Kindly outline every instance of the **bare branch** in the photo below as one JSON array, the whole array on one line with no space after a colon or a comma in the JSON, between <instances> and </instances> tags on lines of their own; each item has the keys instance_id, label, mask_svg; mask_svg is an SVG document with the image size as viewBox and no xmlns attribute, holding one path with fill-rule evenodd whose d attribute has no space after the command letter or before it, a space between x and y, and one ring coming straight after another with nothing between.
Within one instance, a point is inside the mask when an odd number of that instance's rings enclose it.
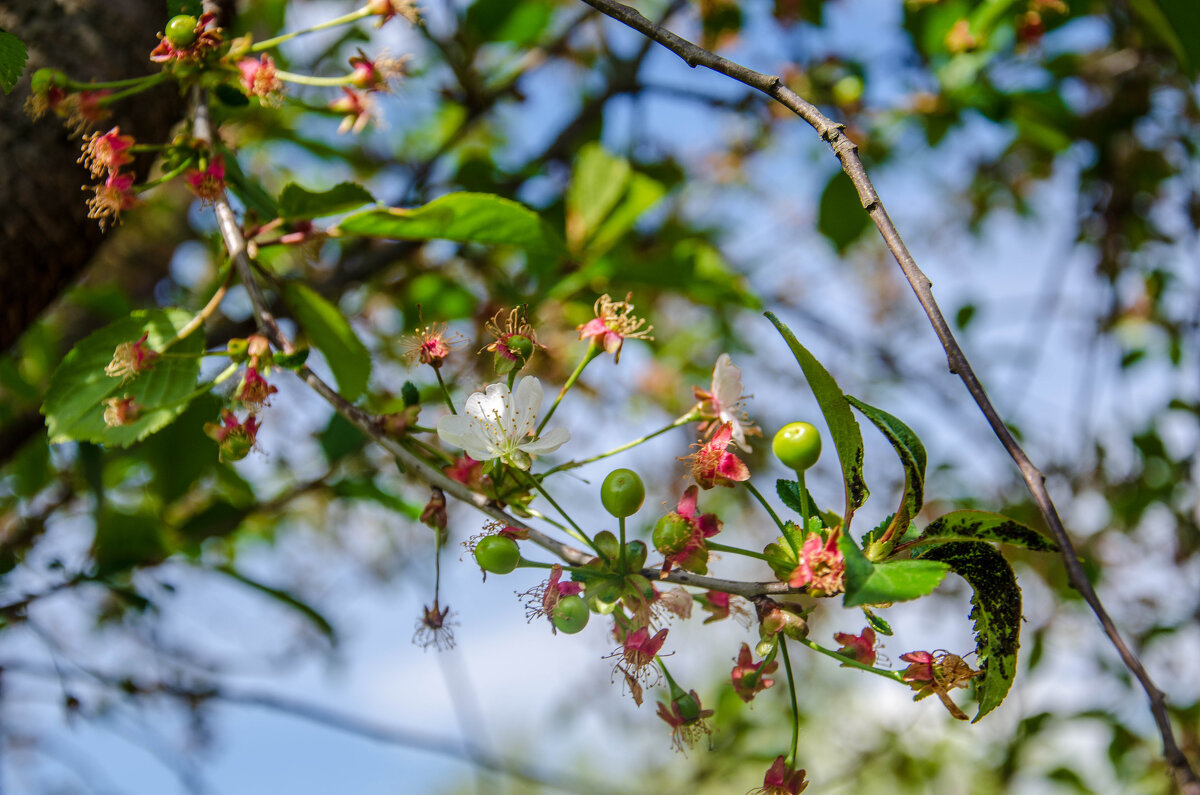
<instances>
[{"instance_id":1,"label":"bare branch","mask_svg":"<svg viewBox=\"0 0 1200 795\"><path fill-rule=\"evenodd\" d=\"M1187 795L1200 795L1200 780L1175 740L1162 691L1157 688L1136 653L1125 642L1088 579L1072 543L1044 484L1045 478L1016 441L991 402L953 334L933 296L931 282L916 263L884 207L858 155L857 145L843 133L843 126L823 115L816 107L785 86L778 76L766 75L736 63L703 48L654 23L634 9L613 0L581 0L602 13L634 29L672 51L693 68L701 66L727 76L772 97L805 121L828 143L855 187L862 205L872 219L923 308L947 356L950 372L958 375L996 435L1017 466L1028 489L1061 550L1061 556L1071 585L1082 595L1125 664L1144 688L1163 743L1163 754L1180 790Z\"/></svg>"}]
</instances>

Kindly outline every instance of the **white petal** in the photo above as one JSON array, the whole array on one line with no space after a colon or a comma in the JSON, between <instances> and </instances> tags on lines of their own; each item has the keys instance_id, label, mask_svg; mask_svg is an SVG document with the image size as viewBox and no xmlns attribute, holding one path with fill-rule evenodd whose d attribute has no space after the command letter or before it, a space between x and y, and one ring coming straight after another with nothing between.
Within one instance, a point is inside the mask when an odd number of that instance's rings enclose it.
<instances>
[{"instance_id":1,"label":"white petal","mask_svg":"<svg viewBox=\"0 0 1200 795\"><path fill-rule=\"evenodd\" d=\"M570 439L569 429L558 427L548 431L536 440L519 445L520 448L533 455L541 455L555 451Z\"/></svg>"},{"instance_id":2,"label":"white petal","mask_svg":"<svg viewBox=\"0 0 1200 795\"><path fill-rule=\"evenodd\" d=\"M441 418L437 425L437 433L440 439L447 443L463 449L471 458L482 461L496 457L487 440L481 434L478 422L473 418L460 415L449 415Z\"/></svg>"},{"instance_id":3,"label":"white petal","mask_svg":"<svg viewBox=\"0 0 1200 795\"><path fill-rule=\"evenodd\" d=\"M712 394L719 407L723 409L730 409L740 401L742 393L742 374L740 368L733 365L728 354L723 352L718 359L714 367L712 386Z\"/></svg>"},{"instance_id":4,"label":"white petal","mask_svg":"<svg viewBox=\"0 0 1200 795\"><path fill-rule=\"evenodd\" d=\"M536 421L543 399L543 389L539 379L533 376L524 376L518 384L513 394L513 434L510 438L519 441L524 439L536 426Z\"/></svg>"}]
</instances>

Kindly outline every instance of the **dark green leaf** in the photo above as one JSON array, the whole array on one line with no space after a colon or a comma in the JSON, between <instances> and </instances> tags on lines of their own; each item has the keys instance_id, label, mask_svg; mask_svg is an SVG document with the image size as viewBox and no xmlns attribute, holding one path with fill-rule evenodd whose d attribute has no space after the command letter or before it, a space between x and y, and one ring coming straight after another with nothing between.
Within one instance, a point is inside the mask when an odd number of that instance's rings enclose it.
<instances>
[{"instance_id":1,"label":"dark green leaf","mask_svg":"<svg viewBox=\"0 0 1200 795\"><path fill-rule=\"evenodd\" d=\"M228 186L248 208L258 214L263 221L276 218L279 214L274 198L256 181L248 177L242 170L235 154L226 147L220 146L226 170L226 181Z\"/></svg>"},{"instance_id":2,"label":"dark green leaf","mask_svg":"<svg viewBox=\"0 0 1200 795\"><path fill-rule=\"evenodd\" d=\"M363 433L340 414L334 413L325 429L318 434L318 440L327 461L332 465L342 458L359 450L366 444L366 438Z\"/></svg>"},{"instance_id":3,"label":"dark green leaf","mask_svg":"<svg viewBox=\"0 0 1200 795\"><path fill-rule=\"evenodd\" d=\"M16 36L0 28L0 87L7 94L13 90L24 69L28 56L24 43Z\"/></svg>"},{"instance_id":4,"label":"dark green leaf","mask_svg":"<svg viewBox=\"0 0 1200 795\"><path fill-rule=\"evenodd\" d=\"M807 498L807 515L805 515L800 496L799 487L796 481L784 479L777 479L776 484L777 494L784 505L806 520L811 517L820 518L819 510L811 493L806 490Z\"/></svg>"},{"instance_id":5,"label":"dark green leaf","mask_svg":"<svg viewBox=\"0 0 1200 795\"><path fill-rule=\"evenodd\" d=\"M874 564L869 561L855 542L844 532L838 537L838 547L842 553L845 564L844 582L845 586L844 605L850 607L890 603L915 599L929 594L941 583L950 567L942 563L924 560L905 560Z\"/></svg>"},{"instance_id":6,"label":"dark green leaf","mask_svg":"<svg viewBox=\"0 0 1200 795\"><path fill-rule=\"evenodd\" d=\"M1130 6L1141 20L1145 27L1168 48L1178 61L1183 71L1193 79L1200 69L1200 6L1193 0L1131 0Z\"/></svg>"},{"instance_id":7,"label":"dark green leaf","mask_svg":"<svg viewBox=\"0 0 1200 795\"><path fill-rule=\"evenodd\" d=\"M352 401L362 394L368 384L371 368L371 355L337 307L306 285L298 282L287 282L284 286L284 296L296 319L304 330L312 345L321 351L337 382L340 391L345 398Z\"/></svg>"},{"instance_id":8,"label":"dark green leaf","mask_svg":"<svg viewBox=\"0 0 1200 795\"><path fill-rule=\"evenodd\" d=\"M941 544L923 553L920 560L944 562L973 588L971 617L974 621L977 657L983 676L976 681L979 710L974 720L978 721L1002 702L1010 689L1015 673L1021 621L1021 593L1014 574L1006 559L989 543L971 541Z\"/></svg>"},{"instance_id":9,"label":"dark green leaf","mask_svg":"<svg viewBox=\"0 0 1200 795\"><path fill-rule=\"evenodd\" d=\"M214 90L214 94L221 103L229 107L235 108L247 106L249 103L249 99L244 93L228 83L221 83Z\"/></svg>"},{"instance_id":10,"label":"dark green leaf","mask_svg":"<svg viewBox=\"0 0 1200 795\"><path fill-rule=\"evenodd\" d=\"M516 202L491 194L460 192L441 197L421 207L409 209L383 208L364 211L344 219L336 228L341 234L408 239L444 239L462 242L511 245L538 256L557 257L566 254L562 240L534 211Z\"/></svg>"},{"instance_id":11,"label":"dark green leaf","mask_svg":"<svg viewBox=\"0 0 1200 795\"><path fill-rule=\"evenodd\" d=\"M202 0L167 0L167 18L169 19L178 15L188 15L198 17L203 13L203 5Z\"/></svg>"},{"instance_id":12,"label":"dark green leaf","mask_svg":"<svg viewBox=\"0 0 1200 795\"><path fill-rule=\"evenodd\" d=\"M835 247L839 254L844 252L850 245L858 239L869 226L869 217L863 207L853 183L844 172L838 171L832 176L822 193L819 206L818 229Z\"/></svg>"},{"instance_id":13,"label":"dark green leaf","mask_svg":"<svg viewBox=\"0 0 1200 795\"><path fill-rule=\"evenodd\" d=\"M570 248L574 251L579 251L624 194L632 171L628 161L609 153L598 143L589 143L580 149L573 167L571 179L566 196L566 235Z\"/></svg>"},{"instance_id":14,"label":"dark green leaf","mask_svg":"<svg viewBox=\"0 0 1200 795\"><path fill-rule=\"evenodd\" d=\"M337 640L336 633L331 623L319 612L314 608L287 591L264 584L244 575L230 566L222 566L211 569L229 577L257 591L274 599L284 605L298 612L311 623L324 635L331 645L336 645Z\"/></svg>"},{"instance_id":15,"label":"dark green leaf","mask_svg":"<svg viewBox=\"0 0 1200 795\"><path fill-rule=\"evenodd\" d=\"M917 540L917 544L942 543L956 541L990 541L1022 547L1035 551L1056 552L1059 548L1052 540L1024 525L1003 515L975 510L960 510L943 515L929 524Z\"/></svg>"},{"instance_id":16,"label":"dark green leaf","mask_svg":"<svg viewBox=\"0 0 1200 795\"><path fill-rule=\"evenodd\" d=\"M138 311L95 332L78 343L64 358L51 379L41 411L46 416L50 442L87 441L113 446L125 447L159 430L176 418L196 395L196 382L200 367L199 355L203 349L203 334L192 334L171 348L171 354L192 354L197 358L163 358L156 361L153 368L124 380L105 374L105 367L112 361L117 345L134 342L147 332L146 349L160 351L192 318L191 313L180 310ZM137 419L123 426L111 427L104 421L105 399L130 397L140 409Z\"/></svg>"},{"instance_id":17,"label":"dark green leaf","mask_svg":"<svg viewBox=\"0 0 1200 795\"><path fill-rule=\"evenodd\" d=\"M295 371L301 369L307 361L310 350L305 348L294 351L292 354L285 354L277 353L272 358L272 363L281 368Z\"/></svg>"},{"instance_id":18,"label":"dark green leaf","mask_svg":"<svg viewBox=\"0 0 1200 795\"><path fill-rule=\"evenodd\" d=\"M848 527L854 511L864 503L869 493L862 474L864 450L860 429L844 395L834 379L806 348L801 345L787 326L777 319L773 313L768 312L764 315L774 324L787 343L800 366L824 416L840 460L844 480L846 501L845 522Z\"/></svg>"},{"instance_id":19,"label":"dark green leaf","mask_svg":"<svg viewBox=\"0 0 1200 795\"><path fill-rule=\"evenodd\" d=\"M169 554L158 517L141 514L131 514L105 510L98 518L91 555L96 563L98 575L103 576L136 566L154 564L162 561Z\"/></svg>"},{"instance_id":20,"label":"dark green leaf","mask_svg":"<svg viewBox=\"0 0 1200 795\"><path fill-rule=\"evenodd\" d=\"M374 197L361 185L351 182L342 182L323 192L311 192L294 183L288 183L283 189L278 200L279 214L283 217L291 220L316 218L350 211L375 201Z\"/></svg>"},{"instance_id":21,"label":"dark green leaf","mask_svg":"<svg viewBox=\"0 0 1200 795\"><path fill-rule=\"evenodd\" d=\"M868 607L862 606L860 609L862 610L866 619L871 627L878 633L887 636L892 636L894 633L889 623L884 619L876 614Z\"/></svg>"},{"instance_id":22,"label":"dark green leaf","mask_svg":"<svg viewBox=\"0 0 1200 795\"><path fill-rule=\"evenodd\" d=\"M209 538L226 536L236 531L242 522L251 512L248 508L236 506L226 500L218 500L188 518L178 529L180 536L189 541L196 542Z\"/></svg>"},{"instance_id":23,"label":"dark green leaf","mask_svg":"<svg viewBox=\"0 0 1200 795\"><path fill-rule=\"evenodd\" d=\"M897 452L905 472L905 486L900 505L893 518L892 526L906 529L911 519L917 516L923 505L924 477L927 460L925 450L918 436L899 419L882 410L869 405L852 396L846 396L846 400L876 425Z\"/></svg>"},{"instance_id":24,"label":"dark green leaf","mask_svg":"<svg viewBox=\"0 0 1200 795\"><path fill-rule=\"evenodd\" d=\"M372 501L390 510L415 520L419 518L424 507L408 503L399 497L380 488L372 479L362 478L345 478L330 485L330 491L337 496L349 499L359 499Z\"/></svg>"}]
</instances>

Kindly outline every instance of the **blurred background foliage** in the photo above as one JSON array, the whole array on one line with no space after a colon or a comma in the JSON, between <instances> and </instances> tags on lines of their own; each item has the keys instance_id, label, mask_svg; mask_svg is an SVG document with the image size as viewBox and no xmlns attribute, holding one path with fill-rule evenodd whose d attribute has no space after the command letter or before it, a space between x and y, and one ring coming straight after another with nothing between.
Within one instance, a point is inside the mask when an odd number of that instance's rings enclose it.
<instances>
[{"instance_id":1,"label":"blurred background foliage","mask_svg":"<svg viewBox=\"0 0 1200 795\"><path fill-rule=\"evenodd\" d=\"M289 181L315 191L357 180L387 205L414 206L456 190L495 192L535 207L572 254L556 262L484 245L336 239L297 248L263 247L259 260L273 273L303 280L343 310L375 359L366 406L391 410L407 377L433 395L428 374L403 367L400 336L423 322L446 321L470 338L445 375L463 395L491 378L482 325L502 308L525 302L546 348L533 371L559 384L574 366L573 339L600 293L627 294L656 326L653 344L627 348L618 376L582 379L590 398L567 414L600 441L684 412L719 352L731 351L755 394L750 413L769 431L814 409L757 310L775 308L851 392L904 417L924 438L931 458L928 516L953 506L985 506L1039 526L1035 509L957 384L836 162L807 126L742 87L688 67L580 4L559 0L427 1L422 28L349 29L284 47L280 68L335 75L356 48L412 55L410 75L380 102L381 122L358 137L340 135L318 89L292 90L281 108L220 107L224 141L238 157L230 181L250 216L268 214ZM1200 7L1191 0L819 0L646 2L640 11L738 61L774 74L847 127L1004 414L1043 469L1100 592L1163 686L1187 754L1200 755L1198 445L1200 438L1199 115ZM0 664L6 672L2 730L19 781L82 791L52 721L116 723L126 704L162 700L182 719L142 714L175 750L162 753L186 790L199 787L225 677L242 670L293 670L309 659L339 660L358 591L387 594L404 582L429 582L431 535L415 520L427 496L345 422L282 383L257 456L223 464L201 428L218 414L218 398L198 400L169 428L130 449L48 444L38 409L50 375L75 340L138 306L202 306L224 276L212 218L179 186L160 191L107 237L86 274L0 358ZM804 660L802 757L818 792L1170 792L1145 703L1050 555L1017 559L1027 604L1022 669L1010 702L979 726L954 726L931 699L918 705L861 677ZM646 710L631 715L601 681L584 695L558 692L564 722L585 709L626 740L622 768L604 768L581 746L563 751L577 777L628 791L733 792L753 788L787 737L785 699L760 697L752 713L721 684L738 642L697 653L695 685L717 704L714 750L671 761L664 729ZM238 6L233 29L260 38L349 10L338 3L262 0ZM179 625L180 600L202 599L207 587L240 589L262 601L220 631ZM236 289L206 333L212 346L251 331L248 300ZM660 459L642 467L658 500L673 504L681 469ZM868 473L874 493L887 496L901 476L883 466ZM478 532L476 517L452 512L455 541ZM540 758L534 740L503 749L505 758ZM713 495L728 523L759 521ZM951 585L935 610L959 611L965 596ZM944 620L933 613L894 658ZM761 447L747 460L754 473L769 467ZM538 696L538 675L511 684ZM511 633L527 631L513 602ZM31 690L20 677L60 684ZM484 786L467 776L447 789ZM22 724L24 709L48 722Z\"/></svg>"}]
</instances>

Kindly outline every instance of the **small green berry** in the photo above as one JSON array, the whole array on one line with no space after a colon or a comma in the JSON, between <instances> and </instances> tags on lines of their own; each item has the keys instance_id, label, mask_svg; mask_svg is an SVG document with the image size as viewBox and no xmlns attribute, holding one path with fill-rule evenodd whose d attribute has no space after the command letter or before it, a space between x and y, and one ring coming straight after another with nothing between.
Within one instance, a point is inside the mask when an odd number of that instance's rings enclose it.
<instances>
[{"instance_id":1,"label":"small green berry","mask_svg":"<svg viewBox=\"0 0 1200 795\"><path fill-rule=\"evenodd\" d=\"M626 518L636 513L643 504L645 493L644 485L637 473L632 470L623 468L611 471L603 482L601 493L602 502L606 510L616 518Z\"/></svg>"},{"instance_id":2,"label":"small green berry","mask_svg":"<svg viewBox=\"0 0 1200 795\"><path fill-rule=\"evenodd\" d=\"M806 470L813 466L819 458L821 451L821 441L819 433L813 425L805 422L793 422L780 429L773 438L772 447L774 453L784 465L798 472Z\"/></svg>"},{"instance_id":3,"label":"small green berry","mask_svg":"<svg viewBox=\"0 0 1200 795\"><path fill-rule=\"evenodd\" d=\"M474 555L479 566L486 572L497 574L508 574L516 568L520 559L519 547L513 539L502 535L490 535L480 540L476 545Z\"/></svg>"},{"instance_id":4,"label":"small green berry","mask_svg":"<svg viewBox=\"0 0 1200 795\"><path fill-rule=\"evenodd\" d=\"M556 629L567 634L575 634L585 628L590 618L590 612L584 599L577 595L569 595L560 599L553 609L552 622Z\"/></svg>"},{"instance_id":5,"label":"small green berry","mask_svg":"<svg viewBox=\"0 0 1200 795\"><path fill-rule=\"evenodd\" d=\"M177 15L169 20L165 28L165 38L172 46L178 49L187 47L193 44L197 38L196 28L198 24L197 18L190 15Z\"/></svg>"}]
</instances>

